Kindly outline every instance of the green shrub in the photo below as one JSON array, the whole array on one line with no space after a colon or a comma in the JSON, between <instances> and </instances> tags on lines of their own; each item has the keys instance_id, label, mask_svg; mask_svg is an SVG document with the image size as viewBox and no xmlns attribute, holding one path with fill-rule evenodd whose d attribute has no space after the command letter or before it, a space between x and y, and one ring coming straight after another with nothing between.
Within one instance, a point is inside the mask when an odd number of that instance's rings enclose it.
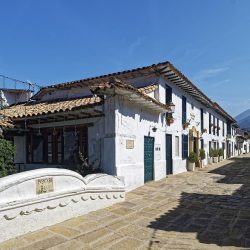
<instances>
[{"instance_id":1,"label":"green shrub","mask_svg":"<svg viewBox=\"0 0 250 250\"><path fill-rule=\"evenodd\" d=\"M221 157L222 156L224 156L224 152L222 148L221 147L218 151L218 155Z\"/></svg>"},{"instance_id":2,"label":"green shrub","mask_svg":"<svg viewBox=\"0 0 250 250\"><path fill-rule=\"evenodd\" d=\"M12 143L10 141L0 138L0 177L2 177L15 173L16 171L13 160L14 160L14 147Z\"/></svg>"},{"instance_id":3,"label":"green shrub","mask_svg":"<svg viewBox=\"0 0 250 250\"><path fill-rule=\"evenodd\" d=\"M212 158L213 156L213 149L210 149L209 152L209 157Z\"/></svg>"},{"instance_id":4,"label":"green shrub","mask_svg":"<svg viewBox=\"0 0 250 250\"><path fill-rule=\"evenodd\" d=\"M194 152L190 152L188 159L189 162L194 163L198 161L198 158L196 153Z\"/></svg>"},{"instance_id":5,"label":"green shrub","mask_svg":"<svg viewBox=\"0 0 250 250\"><path fill-rule=\"evenodd\" d=\"M201 160L204 160L206 157L205 150L204 149L200 149L199 156Z\"/></svg>"},{"instance_id":6,"label":"green shrub","mask_svg":"<svg viewBox=\"0 0 250 250\"><path fill-rule=\"evenodd\" d=\"M218 157L219 155L219 153L217 149L212 149L212 157Z\"/></svg>"}]
</instances>

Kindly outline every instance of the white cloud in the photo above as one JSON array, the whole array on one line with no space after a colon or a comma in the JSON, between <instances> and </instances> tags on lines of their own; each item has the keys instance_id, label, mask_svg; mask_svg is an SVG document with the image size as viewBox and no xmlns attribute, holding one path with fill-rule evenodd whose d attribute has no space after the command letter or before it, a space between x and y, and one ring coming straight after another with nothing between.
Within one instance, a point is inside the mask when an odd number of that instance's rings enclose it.
<instances>
[{"instance_id":1,"label":"white cloud","mask_svg":"<svg viewBox=\"0 0 250 250\"><path fill-rule=\"evenodd\" d=\"M142 45L144 39L140 37L138 37L135 41L130 44L128 50L130 56L134 56L133 55L136 49Z\"/></svg>"},{"instance_id":2,"label":"white cloud","mask_svg":"<svg viewBox=\"0 0 250 250\"><path fill-rule=\"evenodd\" d=\"M193 81L200 81L205 80L210 78L215 77L224 72L230 69L229 67L218 67L216 68L212 68L203 70L199 72L193 77Z\"/></svg>"},{"instance_id":3,"label":"white cloud","mask_svg":"<svg viewBox=\"0 0 250 250\"><path fill-rule=\"evenodd\" d=\"M226 80L222 80L217 82L212 82L212 85L216 87L223 85L231 81L228 79L224 79Z\"/></svg>"}]
</instances>

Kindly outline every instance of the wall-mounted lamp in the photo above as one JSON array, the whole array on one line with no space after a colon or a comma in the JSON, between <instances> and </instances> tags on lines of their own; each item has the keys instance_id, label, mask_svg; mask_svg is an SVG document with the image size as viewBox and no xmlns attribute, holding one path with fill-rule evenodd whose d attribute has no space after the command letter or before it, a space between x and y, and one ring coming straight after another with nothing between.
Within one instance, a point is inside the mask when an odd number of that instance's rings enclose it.
<instances>
[{"instance_id":1,"label":"wall-mounted lamp","mask_svg":"<svg viewBox=\"0 0 250 250\"><path fill-rule=\"evenodd\" d=\"M157 128L155 126L151 125L149 127L149 134L151 129L154 133L155 132L157 131Z\"/></svg>"},{"instance_id":2,"label":"wall-mounted lamp","mask_svg":"<svg viewBox=\"0 0 250 250\"><path fill-rule=\"evenodd\" d=\"M171 101L170 106L171 113L174 113L175 111L175 106Z\"/></svg>"},{"instance_id":3,"label":"wall-mounted lamp","mask_svg":"<svg viewBox=\"0 0 250 250\"><path fill-rule=\"evenodd\" d=\"M157 131L157 128L156 127L152 127L152 131L155 132Z\"/></svg>"}]
</instances>

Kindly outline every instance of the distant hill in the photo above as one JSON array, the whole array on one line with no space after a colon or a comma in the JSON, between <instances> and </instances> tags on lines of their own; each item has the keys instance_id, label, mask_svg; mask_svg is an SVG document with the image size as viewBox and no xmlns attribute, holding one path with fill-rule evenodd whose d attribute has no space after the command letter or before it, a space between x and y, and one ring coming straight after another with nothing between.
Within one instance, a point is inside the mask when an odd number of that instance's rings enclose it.
<instances>
[{"instance_id":1,"label":"distant hill","mask_svg":"<svg viewBox=\"0 0 250 250\"><path fill-rule=\"evenodd\" d=\"M246 129L250 130L250 109L249 109L245 111L236 116L235 118L239 125L242 129Z\"/></svg>"}]
</instances>

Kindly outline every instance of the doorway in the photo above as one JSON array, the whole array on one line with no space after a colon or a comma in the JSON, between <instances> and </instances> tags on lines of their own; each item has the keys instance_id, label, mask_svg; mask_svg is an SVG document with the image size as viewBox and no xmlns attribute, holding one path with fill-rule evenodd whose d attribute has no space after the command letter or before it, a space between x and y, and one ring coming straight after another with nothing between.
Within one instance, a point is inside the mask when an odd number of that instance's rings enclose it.
<instances>
[{"instance_id":1,"label":"doorway","mask_svg":"<svg viewBox=\"0 0 250 250\"><path fill-rule=\"evenodd\" d=\"M154 179L154 137L146 136L144 136L144 182L146 182L150 181Z\"/></svg>"},{"instance_id":2,"label":"doorway","mask_svg":"<svg viewBox=\"0 0 250 250\"><path fill-rule=\"evenodd\" d=\"M173 169L172 152L172 135L170 134L166 134L166 174L169 175L169 174L173 174Z\"/></svg>"}]
</instances>

